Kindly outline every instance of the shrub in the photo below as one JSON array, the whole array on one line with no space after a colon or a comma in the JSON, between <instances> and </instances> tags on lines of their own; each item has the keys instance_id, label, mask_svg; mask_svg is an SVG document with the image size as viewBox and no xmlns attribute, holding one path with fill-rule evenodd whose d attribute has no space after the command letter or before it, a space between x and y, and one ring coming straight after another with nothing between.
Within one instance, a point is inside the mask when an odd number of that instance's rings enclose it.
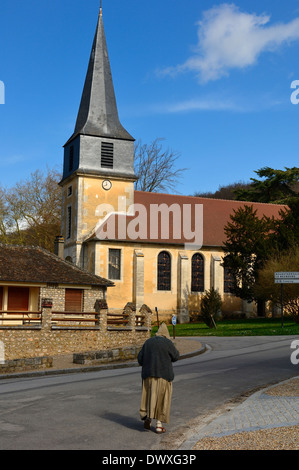
<instances>
[{"instance_id":1,"label":"shrub","mask_svg":"<svg viewBox=\"0 0 299 470\"><path fill-rule=\"evenodd\" d=\"M201 317L206 324L210 328L216 328L216 324L214 318L221 311L222 305L222 300L220 295L218 291L213 288L205 292L202 298L201 303Z\"/></svg>"},{"instance_id":2,"label":"shrub","mask_svg":"<svg viewBox=\"0 0 299 470\"><path fill-rule=\"evenodd\" d=\"M299 323L299 299L298 297L288 301L284 306L284 310L287 314L291 316L291 317L295 323Z\"/></svg>"}]
</instances>

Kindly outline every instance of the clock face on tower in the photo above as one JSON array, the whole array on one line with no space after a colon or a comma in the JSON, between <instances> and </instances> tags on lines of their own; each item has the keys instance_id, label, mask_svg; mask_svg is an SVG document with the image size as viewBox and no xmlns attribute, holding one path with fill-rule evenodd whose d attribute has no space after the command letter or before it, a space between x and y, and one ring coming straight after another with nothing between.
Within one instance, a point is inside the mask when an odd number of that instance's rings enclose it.
<instances>
[{"instance_id":1,"label":"clock face on tower","mask_svg":"<svg viewBox=\"0 0 299 470\"><path fill-rule=\"evenodd\" d=\"M104 180L102 184L103 189L108 191L109 190L111 189L112 185L111 181L109 180Z\"/></svg>"}]
</instances>

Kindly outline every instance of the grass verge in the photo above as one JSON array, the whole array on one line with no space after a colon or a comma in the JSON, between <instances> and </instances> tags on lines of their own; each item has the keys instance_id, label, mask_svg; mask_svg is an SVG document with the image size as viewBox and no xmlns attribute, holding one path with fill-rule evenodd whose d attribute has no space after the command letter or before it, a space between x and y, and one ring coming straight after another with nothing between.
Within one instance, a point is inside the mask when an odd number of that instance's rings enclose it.
<instances>
[{"instance_id":1,"label":"grass verge","mask_svg":"<svg viewBox=\"0 0 299 470\"><path fill-rule=\"evenodd\" d=\"M216 322L217 329L211 329L204 323L195 323L177 324L175 327L175 335L179 337L188 336L253 336L286 335L299 335L299 325L287 318L284 319L283 326L280 318L275 319L269 318L256 318L252 319L224 320ZM171 336L173 335L173 328L171 324L168 328ZM152 336L156 333L158 328L155 325L152 330Z\"/></svg>"}]
</instances>

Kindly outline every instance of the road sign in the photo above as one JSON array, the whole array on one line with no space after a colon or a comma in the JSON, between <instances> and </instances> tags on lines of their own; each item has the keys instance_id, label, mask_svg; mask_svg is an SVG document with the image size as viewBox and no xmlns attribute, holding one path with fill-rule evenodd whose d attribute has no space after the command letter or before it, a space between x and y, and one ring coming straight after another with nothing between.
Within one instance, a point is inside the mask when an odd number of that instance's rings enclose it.
<instances>
[{"instance_id":1,"label":"road sign","mask_svg":"<svg viewBox=\"0 0 299 470\"><path fill-rule=\"evenodd\" d=\"M275 284L281 284L281 314L282 328L283 326L283 316L284 312L283 297L283 284L299 284L299 272L275 272Z\"/></svg>"},{"instance_id":2,"label":"road sign","mask_svg":"<svg viewBox=\"0 0 299 470\"><path fill-rule=\"evenodd\" d=\"M173 333L173 337L175 340L175 326L177 322L177 318L176 315L173 315L172 317Z\"/></svg>"},{"instance_id":3,"label":"road sign","mask_svg":"<svg viewBox=\"0 0 299 470\"><path fill-rule=\"evenodd\" d=\"M299 272L276 272L275 275L275 283L278 284L292 284L299 283Z\"/></svg>"}]
</instances>

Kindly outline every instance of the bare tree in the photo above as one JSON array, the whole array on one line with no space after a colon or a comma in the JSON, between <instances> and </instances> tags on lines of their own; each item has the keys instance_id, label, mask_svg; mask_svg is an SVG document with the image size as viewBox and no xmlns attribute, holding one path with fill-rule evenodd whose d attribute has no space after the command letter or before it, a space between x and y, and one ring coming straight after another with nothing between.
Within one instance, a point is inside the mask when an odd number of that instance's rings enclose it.
<instances>
[{"instance_id":1,"label":"bare tree","mask_svg":"<svg viewBox=\"0 0 299 470\"><path fill-rule=\"evenodd\" d=\"M61 208L61 189L58 183L60 179L60 173L55 169L48 169L46 174L39 170L31 174L27 180L19 182L12 188L4 189L0 188L0 241L3 243L9 243L23 245L37 245L53 251L55 236L60 233Z\"/></svg>"},{"instance_id":2,"label":"bare tree","mask_svg":"<svg viewBox=\"0 0 299 470\"><path fill-rule=\"evenodd\" d=\"M150 144L143 144L139 140L135 146L135 163L134 165L135 173L138 178L135 184L135 189L137 190L149 192L162 192L175 189L179 180L186 168L180 169L176 169L175 165L180 155L177 153L169 149L164 150L161 141L164 139L157 138Z\"/></svg>"}]
</instances>

